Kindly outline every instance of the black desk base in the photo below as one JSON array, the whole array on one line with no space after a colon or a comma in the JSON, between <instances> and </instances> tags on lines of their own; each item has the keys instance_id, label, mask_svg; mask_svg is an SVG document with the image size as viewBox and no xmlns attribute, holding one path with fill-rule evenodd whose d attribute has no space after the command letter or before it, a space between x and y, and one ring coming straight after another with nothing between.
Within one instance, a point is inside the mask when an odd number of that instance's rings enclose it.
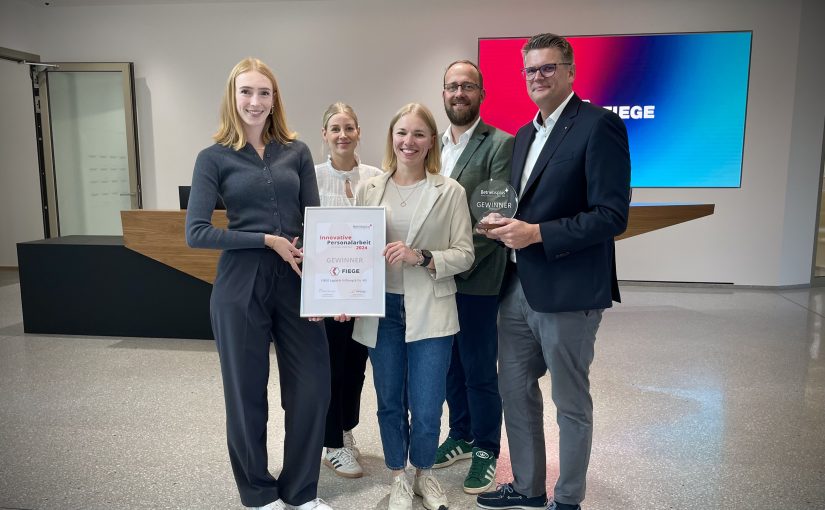
<instances>
[{"instance_id":1,"label":"black desk base","mask_svg":"<svg viewBox=\"0 0 825 510\"><path fill-rule=\"evenodd\" d=\"M17 244L24 327L25 333L174 338L213 339L208 309L212 285L125 248L121 236L68 236Z\"/></svg>"}]
</instances>

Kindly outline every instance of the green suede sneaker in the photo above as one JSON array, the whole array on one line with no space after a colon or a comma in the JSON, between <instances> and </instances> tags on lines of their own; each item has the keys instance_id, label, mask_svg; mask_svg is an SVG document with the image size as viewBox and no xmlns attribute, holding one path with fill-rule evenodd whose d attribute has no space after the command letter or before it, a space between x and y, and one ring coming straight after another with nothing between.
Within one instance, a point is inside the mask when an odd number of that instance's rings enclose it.
<instances>
[{"instance_id":1,"label":"green suede sneaker","mask_svg":"<svg viewBox=\"0 0 825 510\"><path fill-rule=\"evenodd\" d=\"M437 449L435 462L432 468L441 468L446 467L461 459L469 459L472 455L472 444L462 440L458 440L448 437Z\"/></svg>"},{"instance_id":2,"label":"green suede sneaker","mask_svg":"<svg viewBox=\"0 0 825 510\"><path fill-rule=\"evenodd\" d=\"M492 452L480 448L474 447L472 450L471 465L464 481L463 488L464 492L468 494L479 494L486 491L495 486L495 480L497 461Z\"/></svg>"}]
</instances>

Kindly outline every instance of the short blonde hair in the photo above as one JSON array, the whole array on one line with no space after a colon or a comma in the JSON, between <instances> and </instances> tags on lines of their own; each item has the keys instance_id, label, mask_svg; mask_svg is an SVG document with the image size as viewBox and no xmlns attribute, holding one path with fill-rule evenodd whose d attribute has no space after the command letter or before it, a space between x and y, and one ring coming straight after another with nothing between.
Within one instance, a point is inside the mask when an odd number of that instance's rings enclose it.
<instances>
[{"instance_id":1,"label":"short blonde hair","mask_svg":"<svg viewBox=\"0 0 825 510\"><path fill-rule=\"evenodd\" d=\"M432 134L433 144L425 158L424 165L427 172L433 174L439 174L441 166L441 160L436 139L437 135L437 125L433 116L429 109L424 105L417 103L409 103L400 109L393 117L390 123L388 132L384 158L382 164L384 170L392 172L397 169L397 159L393 147L393 130L395 125L402 116L409 114L413 114L419 117L426 125Z\"/></svg>"},{"instance_id":2,"label":"short blonde hair","mask_svg":"<svg viewBox=\"0 0 825 510\"><path fill-rule=\"evenodd\" d=\"M255 71L260 73L270 80L273 88L273 106L264 126L263 137L264 144L274 140L281 144L288 144L297 138L297 134L288 129L283 105L277 81L271 69L258 58L248 57L239 62L231 71L227 82L220 110L220 125L218 131L213 135L213 139L219 144L239 150L245 146L247 142L243 127L243 123L237 111L236 94L236 80L238 76L246 72Z\"/></svg>"}]
</instances>

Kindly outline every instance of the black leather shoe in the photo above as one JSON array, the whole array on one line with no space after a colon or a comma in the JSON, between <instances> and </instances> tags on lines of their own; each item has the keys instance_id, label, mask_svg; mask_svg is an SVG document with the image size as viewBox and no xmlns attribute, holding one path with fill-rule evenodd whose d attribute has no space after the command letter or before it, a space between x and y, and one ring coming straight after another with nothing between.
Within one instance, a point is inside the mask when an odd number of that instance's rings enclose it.
<instances>
[{"instance_id":1,"label":"black leather shoe","mask_svg":"<svg viewBox=\"0 0 825 510\"><path fill-rule=\"evenodd\" d=\"M496 491L482 493L477 496L477 508L496 510L546 510L547 506L547 500L546 493L535 497L529 497L521 494L514 490L512 484L507 484L499 485Z\"/></svg>"},{"instance_id":2,"label":"black leather shoe","mask_svg":"<svg viewBox=\"0 0 825 510\"><path fill-rule=\"evenodd\" d=\"M546 510L581 510L581 506L579 505L562 504L554 501Z\"/></svg>"}]
</instances>

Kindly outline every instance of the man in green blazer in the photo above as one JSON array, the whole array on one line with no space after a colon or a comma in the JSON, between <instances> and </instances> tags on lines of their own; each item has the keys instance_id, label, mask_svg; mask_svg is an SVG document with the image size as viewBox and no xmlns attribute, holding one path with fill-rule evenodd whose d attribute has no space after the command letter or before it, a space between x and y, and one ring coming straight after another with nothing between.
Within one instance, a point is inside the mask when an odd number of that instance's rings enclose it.
<instances>
[{"instance_id":1,"label":"man in green blazer","mask_svg":"<svg viewBox=\"0 0 825 510\"><path fill-rule=\"evenodd\" d=\"M498 296L506 264L506 253L502 245L474 233L475 262L469 270L456 276L457 290L456 298L460 329L454 338L451 362L447 379L447 396L450 429L449 434L438 450L434 467L446 467L460 459L471 459L471 464L464 482L464 492L477 494L495 486L496 461L500 450L502 407L498 389L497 368L497 327ZM514 138L508 134L484 123L478 113L485 96L482 73L472 61L460 60L449 65L445 71L443 97L445 110L451 124L441 136L442 174L458 181L465 189L469 204L472 193L480 183L492 179L509 182Z\"/></svg>"}]
</instances>

